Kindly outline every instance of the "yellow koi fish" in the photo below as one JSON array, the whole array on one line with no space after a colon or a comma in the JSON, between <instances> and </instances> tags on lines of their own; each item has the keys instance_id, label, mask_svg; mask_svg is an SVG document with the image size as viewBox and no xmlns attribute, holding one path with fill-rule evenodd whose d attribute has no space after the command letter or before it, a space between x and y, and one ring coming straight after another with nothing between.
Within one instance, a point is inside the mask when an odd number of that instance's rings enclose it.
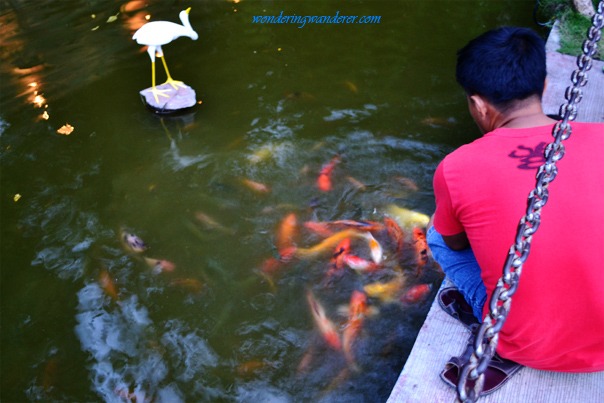
<instances>
[{"instance_id":1,"label":"yellow koi fish","mask_svg":"<svg viewBox=\"0 0 604 403\"><path fill-rule=\"evenodd\" d=\"M402 275L398 275L398 276L386 283L380 282L371 283L364 286L364 290L367 295L372 298L376 298L383 302L390 302L396 299L400 293L405 284L405 279Z\"/></svg>"},{"instance_id":2,"label":"yellow koi fish","mask_svg":"<svg viewBox=\"0 0 604 403\"><path fill-rule=\"evenodd\" d=\"M412 228L416 226L424 228L429 224L430 218L428 215L418 212L404 208L398 206L394 204L390 204L386 209L387 214L391 217L396 220L399 225L404 228Z\"/></svg>"}]
</instances>

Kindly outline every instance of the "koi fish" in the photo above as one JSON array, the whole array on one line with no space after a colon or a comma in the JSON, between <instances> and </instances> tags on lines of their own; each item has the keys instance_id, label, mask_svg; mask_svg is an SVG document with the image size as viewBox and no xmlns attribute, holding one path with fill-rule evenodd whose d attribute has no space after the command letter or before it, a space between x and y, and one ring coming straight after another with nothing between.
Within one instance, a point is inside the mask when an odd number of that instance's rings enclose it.
<instances>
[{"instance_id":1,"label":"koi fish","mask_svg":"<svg viewBox=\"0 0 604 403\"><path fill-rule=\"evenodd\" d=\"M357 189L361 191L365 191L367 187L366 186L366 185L355 178L350 176L347 176L346 179Z\"/></svg>"},{"instance_id":2,"label":"koi fish","mask_svg":"<svg viewBox=\"0 0 604 403\"><path fill-rule=\"evenodd\" d=\"M270 187L265 184L251 180L246 178L242 178L241 183L247 187L249 189L257 193L260 193L265 194L270 192Z\"/></svg>"},{"instance_id":3,"label":"koi fish","mask_svg":"<svg viewBox=\"0 0 604 403\"><path fill-rule=\"evenodd\" d=\"M195 214L195 218L207 229L212 230L216 230L225 234L234 235L235 231L231 229L224 226L208 215L198 210Z\"/></svg>"},{"instance_id":4,"label":"koi fish","mask_svg":"<svg viewBox=\"0 0 604 403\"><path fill-rule=\"evenodd\" d=\"M134 234L126 232L125 230L121 230L121 238L122 244L127 251L134 253L141 253L145 251L147 247L143 240Z\"/></svg>"},{"instance_id":5,"label":"koi fish","mask_svg":"<svg viewBox=\"0 0 604 403\"><path fill-rule=\"evenodd\" d=\"M386 211L389 216L396 220L399 225L403 228L410 228L416 226L421 227L425 227L428 225L430 218L429 216L419 212L400 207L394 204L390 204L392 205L387 206Z\"/></svg>"},{"instance_id":6,"label":"koi fish","mask_svg":"<svg viewBox=\"0 0 604 403\"><path fill-rule=\"evenodd\" d=\"M106 269L101 269L99 276L98 281L101 287L105 292L105 293L111 297L113 301L118 301L118 291L116 286L110 274Z\"/></svg>"},{"instance_id":7,"label":"koi fish","mask_svg":"<svg viewBox=\"0 0 604 403\"><path fill-rule=\"evenodd\" d=\"M238 376L249 376L268 367L276 367L273 363L257 360L252 360L239 364L236 369Z\"/></svg>"},{"instance_id":8,"label":"koi fish","mask_svg":"<svg viewBox=\"0 0 604 403\"><path fill-rule=\"evenodd\" d=\"M365 285L363 289L367 295L372 298L376 298L383 302L389 302L395 300L397 295L399 295L401 291L405 284L405 278L400 275L386 283L380 282L373 283Z\"/></svg>"},{"instance_id":9,"label":"koi fish","mask_svg":"<svg viewBox=\"0 0 604 403\"><path fill-rule=\"evenodd\" d=\"M170 285L180 287L189 291L193 293L200 293L203 287L203 283L197 279L191 278L176 278L170 282Z\"/></svg>"},{"instance_id":10,"label":"koi fish","mask_svg":"<svg viewBox=\"0 0 604 403\"><path fill-rule=\"evenodd\" d=\"M415 182L411 179L406 177L398 176L395 179L398 183L404 186L413 191L417 191L420 189L419 188Z\"/></svg>"},{"instance_id":11,"label":"koi fish","mask_svg":"<svg viewBox=\"0 0 604 403\"><path fill-rule=\"evenodd\" d=\"M315 298L311 291L307 290L307 298L314 321L327 344L332 348L336 350L341 350L342 344L335 325L327 316L324 309Z\"/></svg>"},{"instance_id":12,"label":"koi fish","mask_svg":"<svg viewBox=\"0 0 604 403\"><path fill-rule=\"evenodd\" d=\"M343 83L346 88L353 93L356 94L358 93L358 87L351 81L347 80L343 82Z\"/></svg>"},{"instance_id":13,"label":"koi fish","mask_svg":"<svg viewBox=\"0 0 604 403\"><path fill-rule=\"evenodd\" d=\"M356 290L352 293L350 301L348 319L343 331L342 340L342 349L348 363L355 366L354 361L354 356L352 350L353 343L359 334L368 310L366 293Z\"/></svg>"},{"instance_id":14,"label":"koi fish","mask_svg":"<svg viewBox=\"0 0 604 403\"><path fill-rule=\"evenodd\" d=\"M317 354L317 349L315 344L311 344L305 352L299 362L296 371L297 375L303 374L309 371L311 366L312 362Z\"/></svg>"},{"instance_id":15,"label":"koi fish","mask_svg":"<svg viewBox=\"0 0 604 403\"><path fill-rule=\"evenodd\" d=\"M279 259L273 257L266 259L261 265L261 269L262 273L269 275L271 275L281 268L283 266L283 262Z\"/></svg>"},{"instance_id":16,"label":"koi fish","mask_svg":"<svg viewBox=\"0 0 604 403\"><path fill-rule=\"evenodd\" d=\"M347 238L357 238L361 236L361 233L355 230L347 229L334 234L313 247L307 248L298 248L294 247L281 251L282 255L286 252L286 256L290 256L305 259L314 258L323 255L327 251L333 250L334 247L343 240Z\"/></svg>"},{"instance_id":17,"label":"koi fish","mask_svg":"<svg viewBox=\"0 0 604 403\"><path fill-rule=\"evenodd\" d=\"M158 274L162 272L171 272L175 270L176 266L174 263L167 260L144 257L145 262L152 270L153 274Z\"/></svg>"},{"instance_id":18,"label":"koi fish","mask_svg":"<svg viewBox=\"0 0 604 403\"><path fill-rule=\"evenodd\" d=\"M301 101L309 102L310 101L315 101L316 97L310 93L303 91L295 91L291 92L287 92L284 99L296 101L296 100Z\"/></svg>"},{"instance_id":19,"label":"koi fish","mask_svg":"<svg viewBox=\"0 0 604 403\"><path fill-rule=\"evenodd\" d=\"M353 228L364 231L378 231L382 230L384 226L381 223L373 221L367 221L345 220L337 220L326 223L330 226L334 226L347 227Z\"/></svg>"},{"instance_id":20,"label":"koi fish","mask_svg":"<svg viewBox=\"0 0 604 403\"><path fill-rule=\"evenodd\" d=\"M447 117L449 118L441 117L435 117L429 116L419 121L424 125L426 125L435 128L445 127L449 127L455 124L457 120L453 117Z\"/></svg>"},{"instance_id":21,"label":"koi fish","mask_svg":"<svg viewBox=\"0 0 604 403\"><path fill-rule=\"evenodd\" d=\"M317 179L317 186L321 191L326 192L332 190L331 176L332 172L335 167L340 161L340 158L337 154L331 161L323 166L321 170Z\"/></svg>"},{"instance_id":22,"label":"koi fish","mask_svg":"<svg viewBox=\"0 0 604 403\"><path fill-rule=\"evenodd\" d=\"M297 227L297 219L295 213L290 213L283 219L279 226L276 239L276 244L277 248L281 250L286 248L292 246L296 231Z\"/></svg>"},{"instance_id":23,"label":"koi fish","mask_svg":"<svg viewBox=\"0 0 604 403\"><path fill-rule=\"evenodd\" d=\"M388 234L390 238L393 242L395 246L396 253L400 254L404 246L404 238L405 236L403 231L395 220L387 216L385 216L383 220Z\"/></svg>"},{"instance_id":24,"label":"koi fish","mask_svg":"<svg viewBox=\"0 0 604 403\"><path fill-rule=\"evenodd\" d=\"M400 298L401 302L411 303L415 303L421 300L431 291L432 287L430 284L420 284L412 287Z\"/></svg>"},{"instance_id":25,"label":"koi fish","mask_svg":"<svg viewBox=\"0 0 604 403\"><path fill-rule=\"evenodd\" d=\"M331 267L327 273L327 277L332 276L343 269L346 265L346 264L343 258L349 254L351 246L351 242L350 238L345 238L335 247L334 253L330 262Z\"/></svg>"},{"instance_id":26,"label":"koi fish","mask_svg":"<svg viewBox=\"0 0 604 403\"><path fill-rule=\"evenodd\" d=\"M380 264L383 259L383 250L381 246L377 240L373 236L370 232L363 233L362 235L367 239L371 254L373 260L376 264Z\"/></svg>"},{"instance_id":27,"label":"koi fish","mask_svg":"<svg viewBox=\"0 0 604 403\"><path fill-rule=\"evenodd\" d=\"M272 276L286 264L290 262L295 256L297 249L294 245L281 250L278 257L272 257L265 260L261 265L260 269L260 273L269 283L273 288L274 286Z\"/></svg>"},{"instance_id":28,"label":"koi fish","mask_svg":"<svg viewBox=\"0 0 604 403\"><path fill-rule=\"evenodd\" d=\"M377 270L380 266L378 263L364 259L360 257L350 254L345 254L341 259L343 263L352 269L357 271L370 272Z\"/></svg>"},{"instance_id":29,"label":"koi fish","mask_svg":"<svg viewBox=\"0 0 604 403\"><path fill-rule=\"evenodd\" d=\"M414 247L416 252L417 274L418 275L423 267L427 263L428 259L428 247L425 233L419 227L413 227L413 233Z\"/></svg>"},{"instance_id":30,"label":"koi fish","mask_svg":"<svg viewBox=\"0 0 604 403\"><path fill-rule=\"evenodd\" d=\"M59 359L55 356L53 356L45 363L42 381L42 386L44 391L49 392L56 386L57 376L59 372Z\"/></svg>"},{"instance_id":31,"label":"koi fish","mask_svg":"<svg viewBox=\"0 0 604 403\"><path fill-rule=\"evenodd\" d=\"M314 233L322 237L326 238L330 236L334 233L329 227L327 223L321 222L312 221L308 221L303 224L305 228Z\"/></svg>"}]
</instances>

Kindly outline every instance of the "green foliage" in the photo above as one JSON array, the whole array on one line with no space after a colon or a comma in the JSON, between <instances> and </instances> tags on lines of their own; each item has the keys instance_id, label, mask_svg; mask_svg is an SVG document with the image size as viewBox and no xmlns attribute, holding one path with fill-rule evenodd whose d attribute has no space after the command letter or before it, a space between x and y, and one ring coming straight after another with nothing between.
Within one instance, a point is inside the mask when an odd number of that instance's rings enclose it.
<instances>
[{"instance_id":1,"label":"green foliage","mask_svg":"<svg viewBox=\"0 0 604 403\"><path fill-rule=\"evenodd\" d=\"M559 52L562 53L576 56L582 52L582 45L586 38L586 34L591 24L591 20L583 15L568 10L561 18L560 31L560 47ZM600 59L601 57L601 52L598 52L594 57Z\"/></svg>"},{"instance_id":2,"label":"green foliage","mask_svg":"<svg viewBox=\"0 0 604 403\"><path fill-rule=\"evenodd\" d=\"M579 14L574 8L572 0L539 0L539 6L537 11L537 15L540 20L549 19L550 23L543 24L551 27L556 19L559 21L560 36L560 53L576 56L582 52L582 45L586 37L587 32L591 24L591 19ZM600 51L593 57L597 59L602 59L602 52ZM593 0L594 8L597 4L598 0Z\"/></svg>"}]
</instances>

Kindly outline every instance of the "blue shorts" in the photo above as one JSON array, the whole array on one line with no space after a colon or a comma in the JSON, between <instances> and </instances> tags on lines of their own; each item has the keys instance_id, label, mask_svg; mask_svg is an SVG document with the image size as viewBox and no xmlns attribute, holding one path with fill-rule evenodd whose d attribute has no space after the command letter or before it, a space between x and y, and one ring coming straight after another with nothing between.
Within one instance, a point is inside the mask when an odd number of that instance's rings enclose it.
<instances>
[{"instance_id":1,"label":"blue shorts","mask_svg":"<svg viewBox=\"0 0 604 403\"><path fill-rule=\"evenodd\" d=\"M482 313L484 304L486 300L486 289L481 277L481 271L474 254L470 248L459 251L451 250L445 243L441 235L440 235L433 226L428 229L427 236L428 245L434 258L439 264L448 278L452 281L462 294L468 303L472 306L473 312L477 319L482 322Z\"/></svg>"}]
</instances>

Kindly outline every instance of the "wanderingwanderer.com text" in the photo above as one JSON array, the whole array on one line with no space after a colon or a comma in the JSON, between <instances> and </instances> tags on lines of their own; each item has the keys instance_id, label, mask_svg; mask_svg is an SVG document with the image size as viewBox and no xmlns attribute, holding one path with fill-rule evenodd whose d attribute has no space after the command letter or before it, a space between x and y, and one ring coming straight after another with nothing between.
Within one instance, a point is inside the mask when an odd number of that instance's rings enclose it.
<instances>
[{"instance_id":1,"label":"wanderingwanderer.com text","mask_svg":"<svg viewBox=\"0 0 604 403\"><path fill-rule=\"evenodd\" d=\"M279 15L261 16L252 16L252 23L259 24L294 24L298 26L298 28L302 28L307 24L379 24L381 21L381 16L368 16L346 15L340 15L339 10L333 15L329 16L325 15L320 16L314 15L315 16L308 15L302 16L294 14L285 16L282 10Z\"/></svg>"}]
</instances>

